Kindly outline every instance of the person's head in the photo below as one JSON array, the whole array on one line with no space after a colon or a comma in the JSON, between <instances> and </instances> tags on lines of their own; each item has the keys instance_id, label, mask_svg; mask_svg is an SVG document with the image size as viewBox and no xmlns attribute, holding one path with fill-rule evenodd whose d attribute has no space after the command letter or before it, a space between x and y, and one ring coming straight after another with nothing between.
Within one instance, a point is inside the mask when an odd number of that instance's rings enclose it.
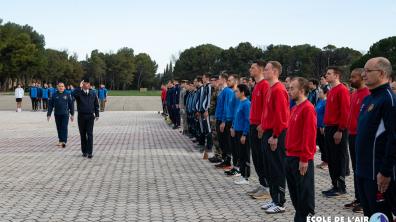
<instances>
[{"instance_id":1,"label":"person's head","mask_svg":"<svg viewBox=\"0 0 396 222\"><path fill-rule=\"evenodd\" d=\"M342 75L342 71L339 67L333 66L329 66L327 69L326 75L325 75L327 83L333 84L339 82L340 82L341 77Z\"/></svg>"},{"instance_id":2,"label":"person's head","mask_svg":"<svg viewBox=\"0 0 396 222\"><path fill-rule=\"evenodd\" d=\"M210 75L208 73L204 73L202 76L202 79L203 83L206 83L204 84L209 83L210 79Z\"/></svg>"},{"instance_id":3,"label":"person's head","mask_svg":"<svg viewBox=\"0 0 396 222\"><path fill-rule=\"evenodd\" d=\"M241 83L247 85L248 85L248 79L244 77L244 79L243 77Z\"/></svg>"},{"instance_id":4,"label":"person's head","mask_svg":"<svg viewBox=\"0 0 396 222\"><path fill-rule=\"evenodd\" d=\"M362 75L364 81L366 85L369 89L373 89L388 82L390 77L392 73L392 66L389 60L383 57L374 57L376 58L369 59L366 63L364 67L364 71Z\"/></svg>"},{"instance_id":5,"label":"person's head","mask_svg":"<svg viewBox=\"0 0 396 222\"><path fill-rule=\"evenodd\" d=\"M216 77L212 77L210 80L210 84L215 88L219 87L218 86L218 79Z\"/></svg>"},{"instance_id":6,"label":"person's head","mask_svg":"<svg viewBox=\"0 0 396 222\"><path fill-rule=\"evenodd\" d=\"M247 98L245 97L249 96L250 92L248 86L244 84L241 84L237 85L237 88L235 92L236 93L236 97L241 100L242 99Z\"/></svg>"},{"instance_id":7,"label":"person's head","mask_svg":"<svg viewBox=\"0 0 396 222\"><path fill-rule=\"evenodd\" d=\"M364 83L362 76L362 74L364 71L364 69L362 68L354 68L356 69L352 70L349 81L350 81L351 88L352 87L356 89L357 89L361 88Z\"/></svg>"},{"instance_id":8,"label":"person's head","mask_svg":"<svg viewBox=\"0 0 396 222\"><path fill-rule=\"evenodd\" d=\"M63 82L59 82L57 85L57 88L58 92L63 93L65 90L65 84Z\"/></svg>"},{"instance_id":9,"label":"person's head","mask_svg":"<svg viewBox=\"0 0 396 222\"><path fill-rule=\"evenodd\" d=\"M227 73L221 73L219 77L220 85L223 85L227 83L228 79L228 77L229 77Z\"/></svg>"},{"instance_id":10,"label":"person's head","mask_svg":"<svg viewBox=\"0 0 396 222\"><path fill-rule=\"evenodd\" d=\"M198 87L202 85L203 85L203 80L202 76L197 76L196 80L197 78L197 85Z\"/></svg>"},{"instance_id":11,"label":"person's head","mask_svg":"<svg viewBox=\"0 0 396 222\"><path fill-rule=\"evenodd\" d=\"M268 80L269 81L278 80L280 75L281 75L282 71L282 65L277 61L269 61L266 65L265 69L264 70L264 79Z\"/></svg>"},{"instance_id":12,"label":"person's head","mask_svg":"<svg viewBox=\"0 0 396 222\"><path fill-rule=\"evenodd\" d=\"M310 90L318 89L317 88L319 83L318 82L316 79L310 79L309 82L309 86Z\"/></svg>"},{"instance_id":13,"label":"person's head","mask_svg":"<svg viewBox=\"0 0 396 222\"><path fill-rule=\"evenodd\" d=\"M328 89L328 87L324 86L322 87L320 87L319 90L319 99L325 99L327 95Z\"/></svg>"},{"instance_id":14,"label":"person's head","mask_svg":"<svg viewBox=\"0 0 396 222\"><path fill-rule=\"evenodd\" d=\"M325 76L327 74L325 74L321 76L320 81L320 85L323 86L328 84L328 83Z\"/></svg>"},{"instance_id":15,"label":"person's head","mask_svg":"<svg viewBox=\"0 0 396 222\"><path fill-rule=\"evenodd\" d=\"M296 77L292 79L290 85L290 94L291 98L295 101L297 101L307 96L310 89L309 88L309 82L307 79L300 77Z\"/></svg>"},{"instance_id":16,"label":"person's head","mask_svg":"<svg viewBox=\"0 0 396 222\"><path fill-rule=\"evenodd\" d=\"M17 84L17 88L21 88L21 84Z\"/></svg>"},{"instance_id":17,"label":"person's head","mask_svg":"<svg viewBox=\"0 0 396 222\"><path fill-rule=\"evenodd\" d=\"M249 71L251 77L256 78L257 78L263 75L266 64L266 62L262 60L258 60L251 64Z\"/></svg>"},{"instance_id":18,"label":"person's head","mask_svg":"<svg viewBox=\"0 0 396 222\"><path fill-rule=\"evenodd\" d=\"M185 80L182 80L181 83L181 87L186 88L187 82L189 81Z\"/></svg>"},{"instance_id":19,"label":"person's head","mask_svg":"<svg viewBox=\"0 0 396 222\"><path fill-rule=\"evenodd\" d=\"M237 79L235 75L230 75L228 78L227 82L227 86L231 88L234 88L237 83Z\"/></svg>"},{"instance_id":20,"label":"person's head","mask_svg":"<svg viewBox=\"0 0 396 222\"><path fill-rule=\"evenodd\" d=\"M394 82L390 83L391 88L394 93L396 94L396 81L392 81Z\"/></svg>"}]
</instances>

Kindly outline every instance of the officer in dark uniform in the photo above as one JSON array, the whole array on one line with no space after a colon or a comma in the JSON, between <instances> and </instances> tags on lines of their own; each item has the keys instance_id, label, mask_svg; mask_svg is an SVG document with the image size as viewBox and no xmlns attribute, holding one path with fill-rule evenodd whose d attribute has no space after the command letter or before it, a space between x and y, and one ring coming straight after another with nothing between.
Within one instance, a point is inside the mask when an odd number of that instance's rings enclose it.
<instances>
[{"instance_id":1,"label":"officer in dark uniform","mask_svg":"<svg viewBox=\"0 0 396 222\"><path fill-rule=\"evenodd\" d=\"M58 91L51 97L49 99L47 115L47 120L49 121L53 110L55 110L54 113L57 130L58 133L59 143L56 145L65 148L66 146L68 134L68 123L69 115L72 122L74 119L74 104L70 95L65 92L65 87L64 83L60 82L57 87Z\"/></svg>"},{"instance_id":2,"label":"officer in dark uniform","mask_svg":"<svg viewBox=\"0 0 396 222\"><path fill-rule=\"evenodd\" d=\"M99 119L99 104L97 96L93 90L90 90L90 83L88 78L86 78L80 83L80 87L75 89L72 94L75 99L77 103L78 119L78 124L80 133L81 141L81 149L83 156L90 159L94 156L92 155L93 151L93 131L94 121Z\"/></svg>"}]
</instances>

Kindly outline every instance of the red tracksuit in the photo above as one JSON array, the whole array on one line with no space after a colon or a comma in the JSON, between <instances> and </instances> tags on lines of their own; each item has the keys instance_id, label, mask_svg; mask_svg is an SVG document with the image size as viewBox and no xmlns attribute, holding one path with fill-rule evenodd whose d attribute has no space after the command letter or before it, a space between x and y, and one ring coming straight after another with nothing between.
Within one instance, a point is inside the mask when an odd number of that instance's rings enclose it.
<instances>
[{"instance_id":1,"label":"red tracksuit","mask_svg":"<svg viewBox=\"0 0 396 222\"><path fill-rule=\"evenodd\" d=\"M316 149L316 120L317 122L315 109L308 99L300 104L293 107L291 113L291 117L289 121L288 130L286 136L286 155L288 156L299 157L300 162L308 162L309 160L313 160Z\"/></svg>"},{"instance_id":2,"label":"red tracksuit","mask_svg":"<svg viewBox=\"0 0 396 222\"><path fill-rule=\"evenodd\" d=\"M290 117L289 103L289 99L287 91L285 87L281 82L277 82L268 90L267 94L264 98L264 106L262 115L261 120L261 126L264 132L271 130L273 131L273 136L278 137L283 130L287 129L289 117Z\"/></svg>"},{"instance_id":3,"label":"red tracksuit","mask_svg":"<svg viewBox=\"0 0 396 222\"><path fill-rule=\"evenodd\" d=\"M356 135L357 133L357 124L361 106L364 98L368 95L370 94L369 88L365 87L357 90L351 94L351 100L350 105L351 105L349 114L348 119L348 124L347 126L349 135Z\"/></svg>"},{"instance_id":4,"label":"red tracksuit","mask_svg":"<svg viewBox=\"0 0 396 222\"><path fill-rule=\"evenodd\" d=\"M336 126L342 130L347 129L348 118L348 114L350 110L350 95L348 89L343 84L339 84L330 90L327 95L327 99L324 118L324 124L327 126Z\"/></svg>"},{"instance_id":5,"label":"red tracksuit","mask_svg":"<svg viewBox=\"0 0 396 222\"><path fill-rule=\"evenodd\" d=\"M264 99L265 95L269 88L269 85L267 81L263 79L255 85L255 86L252 93L251 101L250 120L250 124L253 125L258 125L260 124L263 111L264 103Z\"/></svg>"}]
</instances>

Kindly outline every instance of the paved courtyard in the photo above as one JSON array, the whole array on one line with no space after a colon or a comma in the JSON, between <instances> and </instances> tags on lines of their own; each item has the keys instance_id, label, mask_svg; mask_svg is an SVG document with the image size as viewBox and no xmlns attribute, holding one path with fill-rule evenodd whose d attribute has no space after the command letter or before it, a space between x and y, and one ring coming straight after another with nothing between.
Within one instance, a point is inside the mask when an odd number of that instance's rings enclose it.
<instances>
[{"instance_id":1,"label":"paved courtyard","mask_svg":"<svg viewBox=\"0 0 396 222\"><path fill-rule=\"evenodd\" d=\"M287 193L286 213L272 216L266 214L259 208L262 202L251 199L244 193L253 187L257 180L254 174L250 185L241 187L233 184L234 178L225 177L222 171L216 169L207 161L201 160L201 155L190 140L168 126L157 112L105 112L95 124L94 133L94 158L90 160L81 158L78 130L76 122L69 124L69 143L66 149L56 148L57 141L54 121L47 122L44 113L0 111L0 221L271 221L291 221L294 212ZM361 216L342 209L343 204L353 199L350 188L348 196L335 199L327 199L321 196L320 191L329 187L327 172L315 170L317 216ZM349 187L352 178L347 177Z\"/></svg>"}]
</instances>

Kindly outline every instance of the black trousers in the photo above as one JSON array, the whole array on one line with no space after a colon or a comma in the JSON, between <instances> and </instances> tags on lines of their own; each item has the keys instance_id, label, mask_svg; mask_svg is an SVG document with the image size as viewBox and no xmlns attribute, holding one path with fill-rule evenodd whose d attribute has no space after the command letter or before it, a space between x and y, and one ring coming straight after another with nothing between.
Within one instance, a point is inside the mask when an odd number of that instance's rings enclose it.
<instances>
[{"instance_id":1,"label":"black trousers","mask_svg":"<svg viewBox=\"0 0 396 222\"><path fill-rule=\"evenodd\" d=\"M42 99L43 105L43 109L46 110L48 109L48 99Z\"/></svg>"},{"instance_id":2,"label":"black trousers","mask_svg":"<svg viewBox=\"0 0 396 222\"><path fill-rule=\"evenodd\" d=\"M387 190L383 195L385 200L383 201L377 201L377 194L379 193L377 183L377 181L360 177L358 175L357 179L357 183L360 200L360 202L364 212L364 215L368 217L372 216L375 213L380 212L384 214L388 217L389 221L393 221L392 212L392 207L395 208L394 201L396 197L396 185L395 181L391 181L391 182Z\"/></svg>"},{"instance_id":3,"label":"black trousers","mask_svg":"<svg viewBox=\"0 0 396 222\"><path fill-rule=\"evenodd\" d=\"M225 152L224 148L225 146L224 133L221 133L220 130L220 126L221 122L220 120L216 120L216 127L217 139L219 144L219 148L220 148L222 154L221 158L224 159L225 159Z\"/></svg>"},{"instance_id":4,"label":"black trousers","mask_svg":"<svg viewBox=\"0 0 396 222\"><path fill-rule=\"evenodd\" d=\"M211 129L210 122L210 117L204 117L204 115L202 112L200 119L199 118L200 123L200 127L202 135L201 137L203 138L203 141L204 145L206 140L206 149L210 151L211 150L212 150L213 145L213 141Z\"/></svg>"},{"instance_id":5,"label":"black trousers","mask_svg":"<svg viewBox=\"0 0 396 222\"><path fill-rule=\"evenodd\" d=\"M326 163L328 163L328 153L325 142L325 135L322 135L320 131L320 128L317 128L317 133L316 142L319 147L321 154L321 160Z\"/></svg>"},{"instance_id":6,"label":"black trousers","mask_svg":"<svg viewBox=\"0 0 396 222\"><path fill-rule=\"evenodd\" d=\"M62 142L67 143L68 133L68 121L69 115L55 115L55 120L58 136L59 142Z\"/></svg>"},{"instance_id":7,"label":"black trousers","mask_svg":"<svg viewBox=\"0 0 396 222\"><path fill-rule=\"evenodd\" d=\"M264 157L264 153L263 149L261 145L262 143L262 139L258 138L258 136L257 125L250 125L250 130L249 134L250 140L249 138L249 143L252 155L253 165L254 163L255 170L258 176L260 185L265 186L263 187L268 187L268 177L267 170L266 170L268 167Z\"/></svg>"},{"instance_id":8,"label":"black trousers","mask_svg":"<svg viewBox=\"0 0 396 222\"><path fill-rule=\"evenodd\" d=\"M224 147L224 151L223 153L224 157L223 159L226 164L231 164L232 150L233 152L234 143L233 138L232 138L230 133L230 129L232 126L232 122L227 121L225 124L225 126L222 139L223 139ZM235 158L234 156L233 158Z\"/></svg>"},{"instance_id":9,"label":"black trousers","mask_svg":"<svg viewBox=\"0 0 396 222\"><path fill-rule=\"evenodd\" d=\"M172 123L174 123L174 114L172 106L168 105L167 104L167 108L169 116L169 117Z\"/></svg>"},{"instance_id":10,"label":"black trousers","mask_svg":"<svg viewBox=\"0 0 396 222\"><path fill-rule=\"evenodd\" d=\"M273 134L272 130L264 133L263 138L263 146L265 158L268 163L268 170L270 194L273 202L277 205L283 207L286 200L285 199L286 176L285 169L286 154L285 153L285 141L286 129L279 135L278 140L277 149L274 151L271 150L268 140Z\"/></svg>"},{"instance_id":11,"label":"black trousers","mask_svg":"<svg viewBox=\"0 0 396 222\"><path fill-rule=\"evenodd\" d=\"M93 151L93 130L95 118L96 117L92 114L80 114L79 112L78 117L78 125L80 134L81 142L81 150L83 154L85 154L92 155Z\"/></svg>"},{"instance_id":12,"label":"black trousers","mask_svg":"<svg viewBox=\"0 0 396 222\"><path fill-rule=\"evenodd\" d=\"M176 126L180 126L181 117L180 114L180 108L173 107L174 125L175 124Z\"/></svg>"},{"instance_id":13,"label":"black trousers","mask_svg":"<svg viewBox=\"0 0 396 222\"><path fill-rule=\"evenodd\" d=\"M306 173L303 177L299 171L299 157L286 157L286 176L288 188L292 203L296 211L294 218L294 222L306 222L306 217L310 214L315 214L315 197L314 174L314 164L313 160L308 161L308 168Z\"/></svg>"},{"instance_id":14,"label":"black trousers","mask_svg":"<svg viewBox=\"0 0 396 222\"><path fill-rule=\"evenodd\" d=\"M241 137L243 136L243 132L239 131L236 131L235 135L236 141L236 149L238 150L239 156L239 164L241 175L242 176L247 179L248 178L250 177L250 153L249 142L249 138L250 137L246 136L245 144L242 144L241 141Z\"/></svg>"},{"instance_id":15,"label":"black trousers","mask_svg":"<svg viewBox=\"0 0 396 222\"><path fill-rule=\"evenodd\" d=\"M38 99L36 98L31 98L32 108L33 111L36 111L38 108Z\"/></svg>"},{"instance_id":16,"label":"black trousers","mask_svg":"<svg viewBox=\"0 0 396 222\"><path fill-rule=\"evenodd\" d=\"M349 134L348 137L349 147L349 151L352 165L354 180L355 200L356 199L359 203L360 201L360 199L358 193L357 184L357 180L355 171L356 167L356 158L355 145L356 135L353 135Z\"/></svg>"},{"instance_id":17,"label":"black trousers","mask_svg":"<svg viewBox=\"0 0 396 222\"><path fill-rule=\"evenodd\" d=\"M344 191L346 190L346 186L345 179L346 174L347 140L347 133L345 129L342 133L342 139L339 144L335 144L333 136L337 132L338 128L337 126L325 126L325 142L329 156L328 166L332 184L334 188Z\"/></svg>"}]
</instances>

